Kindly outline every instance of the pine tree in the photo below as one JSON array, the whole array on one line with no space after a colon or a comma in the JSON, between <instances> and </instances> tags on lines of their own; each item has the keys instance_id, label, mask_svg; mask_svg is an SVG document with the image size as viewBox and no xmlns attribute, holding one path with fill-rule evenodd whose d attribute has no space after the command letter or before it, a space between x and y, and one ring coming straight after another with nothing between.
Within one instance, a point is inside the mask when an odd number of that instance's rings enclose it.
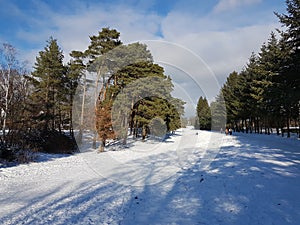
<instances>
[{"instance_id":1,"label":"pine tree","mask_svg":"<svg viewBox=\"0 0 300 225\"><path fill-rule=\"evenodd\" d=\"M224 99L222 89L219 94L216 96L215 101L211 102L210 108L211 112L211 126L212 130L224 130L226 125L227 114L225 101Z\"/></svg>"},{"instance_id":2,"label":"pine tree","mask_svg":"<svg viewBox=\"0 0 300 225\"><path fill-rule=\"evenodd\" d=\"M180 127L180 120L183 113L183 102L171 97L171 93L173 86L170 77L165 76L163 68L153 62L152 56L146 45L138 43L123 45L119 38L120 34L118 31L107 28L103 28L101 32L96 36L90 37L91 42L87 50L83 52L72 52L77 56L81 57L85 60L88 61L86 65L88 71L97 73L97 77L95 83L95 126L100 142L99 152L104 151L105 144L107 139L116 138L123 139L123 143L126 144L128 131L130 127L131 133L137 135L139 130L143 130L142 135L144 139L149 131L149 125L153 119L158 116L164 121L168 131L176 129ZM93 142L94 148L96 145L96 135Z\"/></svg>"},{"instance_id":3,"label":"pine tree","mask_svg":"<svg viewBox=\"0 0 300 225\"><path fill-rule=\"evenodd\" d=\"M260 103L264 105L264 110L260 113L265 116L268 121L268 126L275 126L277 129L277 134L279 134L279 127L282 127L282 119L281 110L280 110L283 105L285 100L284 97L285 94L281 88L282 84L281 82L278 82L278 77L280 74L280 69L284 61L285 50L280 47L280 43L277 39L274 32L272 32L269 39L267 43L262 45L261 50L259 54L259 64L258 71L260 75L255 79L255 83L259 86L258 91L252 95L255 99L260 100ZM269 128L267 133L270 133Z\"/></svg>"},{"instance_id":4,"label":"pine tree","mask_svg":"<svg viewBox=\"0 0 300 225\"><path fill-rule=\"evenodd\" d=\"M275 34L276 33L272 32L268 41L262 45L258 55L252 54L244 70L239 73L231 73L228 78L222 89L226 102L226 106L228 114L228 121L231 125L234 122L237 129L246 127L246 132L251 131L253 127L255 131L262 133L264 127L266 135L270 133L270 128L276 126L278 135L280 126L283 134L283 127L287 126L288 138L290 135L290 124L291 120L298 120L298 125L300 122L299 112L300 98L299 82L300 62L300 13L299 15L300 4L300 0L287 0L287 15L275 13L278 17L281 23L286 27L285 31L278 31L281 37L278 41Z\"/></svg>"},{"instance_id":5,"label":"pine tree","mask_svg":"<svg viewBox=\"0 0 300 225\"><path fill-rule=\"evenodd\" d=\"M235 72L230 73L223 87L222 86L222 91L224 98L226 102L227 120L231 127L237 126L236 125L238 119L239 121L239 114L241 105L240 100L240 90L238 85L239 79L239 75L238 73L234 71Z\"/></svg>"},{"instance_id":6,"label":"pine tree","mask_svg":"<svg viewBox=\"0 0 300 225\"><path fill-rule=\"evenodd\" d=\"M42 120L43 130L55 130L56 125L61 126L61 123L56 124L56 118L60 116L59 106L63 100L60 94L61 88L63 84L63 80L65 75L66 69L63 64L63 53L58 45L56 40L51 37L47 42L47 45L44 49L44 51L40 51L35 63L34 70L31 75L30 79L31 83L34 87L34 91L32 94L32 113L41 117L38 117Z\"/></svg>"},{"instance_id":7,"label":"pine tree","mask_svg":"<svg viewBox=\"0 0 300 225\"><path fill-rule=\"evenodd\" d=\"M237 88L239 91L238 95L240 96L240 101L239 99L240 104L239 117L242 123L241 123L239 128L243 132L245 131L244 128L246 128L246 133L250 130L252 133L252 122L257 125L253 127L258 133L258 128L257 124L259 124L260 120L259 114L260 106L253 97L253 93L254 91L253 87L255 86L254 81L258 74L258 56L252 53L246 66L244 70L240 73L238 81L238 86Z\"/></svg>"},{"instance_id":8,"label":"pine tree","mask_svg":"<svg viewBox=\"0 0 300 225\"><path fill-rule=\"evenodd\" d=\"M198 101L197 105L197 109L196 110L198 118L200 131L201 130L211 130L211 113L210 108L208 102L206 98L201 96Z\"/></svg>"},{"instance_id":9,"label":"pine tree","mask_svg":"<svg viewBox=\"0 0 300 225\"><path fill-rule=\"evenodd\" d=\"M84 111L86 104L86 99L87 83L86 72L85 57L86 57L84 53L80 51L73 51L69 54L72 58L69 63L68 66L68 75L70 83L69 85L70 87L70 103L72 104L72 108L70 110L70 114L71 116L70 121L72 126L70 127L73 127L73 101L75 96L74 96L78 86L80 87L79 89L80 91L82 86L82 101L80 111L80 116L76 115L75 116L76 119L79 120L79 132L76 138L78 144L82 144L83 131L84 115ZM74 111L78 111L77 109Z\"/></svg>"},{"instance_id":10,"label":"pine tree","mask_svg":"<svg viewBox=\"0 0 300 225\"><path fill-rule=\"evenodd\" d=\"M286 121L288 133L288 137L290 136L290 132L289 127L291 118L298 118L298 125L300 122L299 110L300 104L300 89L299 91L300 81L299 75L300 69L300 12L300 0L286 0L287 10L287 14L283 14L275 13L279 19L282 24L286 27L286 30L282 32L283 44L284 48L290 52L286 55L285 60L280 70L281 79L284 84L286 93L285 100L284 111L286 115ZM300 137L300 131L299 134Z\"/></svg>"},{"instance_id":11,"label":"pine tree","mask_svg":"<svg viewBox=\"0 0 300 225\"><path fill-rule=\"evenodd\" d=\"M69 130L72 137L74 135L73 130L73 103L77 88L83 75L83 70L84 66L77 62L72 60L68 63L67 67L67 71L64 77L64 86L63 88L66 102L65 109L65 110L67 114L67 121L69 125Z\"/></svg>"},{"instance_id":12,"label":"pine tree","mask_svg":"<svg viewBox=\"0 0 300 225\"><path fill-rule=\"evenodd\" d=\"M109 114L109 111L104 114L102 113L104 108L107 110L110 110L109 101L106 101L108 105L104 105L109 84L107 75L111 72L109 69L111 62L109 58L105 54L118 46L119 46L123 43L119 40L120 34L116 29L103 28L98 34L90 37L90 44L87 49L84 53L87 59L89 59L88 67L89 71L94 71L98 74L95 83L95 107L96 119L101 121L96 122L95 133L94 131L93 147L96 148L96 139L97 133L100 140L100 152L104 151L105 142L107 138L113 137L108 135L111 134L111 127L108 125L103 123L103 121L108 121L107 114ZM101 84L100 93L96 92L98 91L99 81ZM106 122L109 124L112 122ZM100 82L100 77L102 79Z\"/></svg>"},{"instance_id":13,"label":"pine tree","mask_svg":"<svg viewBox=\"0 0 300 225\"><path fill-rule=\"evenodd\" d=\"M124 86L124 91L121 87L121 94L117 96L117 100L114 104L115 108L120 109L128 109L123 111L124 117L122 118L127 118L126 114L129 113L129 123L130 133L137 137L139 133L139 130L142 130L142 137L144 140L149 130L149 124L153 118L160 117L165 123L167 132L175 130L180 127L180 119L183 112L183 102L174 98L170 94L173 88L170 77L165 76L163 68L156 64L149 62L140 62L135 64L130 65L119 71L118 81L122 84L128 84ZM127 129L125 125L124 129L125 141L126 139ZM118 114L117 112L113 114Z\"/></svg>"}]
</instances>

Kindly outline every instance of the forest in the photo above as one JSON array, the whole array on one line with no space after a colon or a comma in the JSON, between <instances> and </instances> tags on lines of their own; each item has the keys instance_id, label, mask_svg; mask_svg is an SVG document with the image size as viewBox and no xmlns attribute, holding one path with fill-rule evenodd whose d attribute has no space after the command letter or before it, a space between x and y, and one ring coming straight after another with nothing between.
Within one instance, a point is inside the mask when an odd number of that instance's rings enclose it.
<instances>
[{"instance_id":1,"label":"forest","mask_svg":"<svg viewBox=\"0 0 300 225\"><path fill-rule=\"evenodd\" d=\"M227 78L227 79L215 101L209 106L206 98L201 96L198 101L197 108L197 118L195 126L201 129L210 129L211 115L214 114L216 118L223 116L227 116L227 122L226 127L238 132L261 133L269 134L276 129L277 135L280 135L290 137L292 132L297 133L300 139L299 123L300 124L300 56L300 5L299 1L287 1L287 14L281 14L275 13L282 25L283 29L271 32L269 39L261 46L260 50L257 54L253 53L241 72L232 71ZM225 100L226 110L220 103Z\"/></svg>"}]
</instances>

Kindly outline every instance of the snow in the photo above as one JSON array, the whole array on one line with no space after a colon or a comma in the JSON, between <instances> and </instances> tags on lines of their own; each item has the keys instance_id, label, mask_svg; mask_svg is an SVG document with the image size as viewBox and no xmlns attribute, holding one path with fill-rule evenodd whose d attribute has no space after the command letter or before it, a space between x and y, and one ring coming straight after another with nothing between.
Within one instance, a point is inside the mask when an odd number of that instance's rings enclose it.
<instances>
[{"instance_id":1,"label":"snow","mask_svg":"<svg viewBox=\"0 0 300 225\"><path fill-rule=\"evenodd\" d=\"M177 132L164 141L147 140L146 142L129 140L128 148L114 150L111 146L108 151L100 154L85 146L81 153L73 155L58 155L40 154L38 162L10 167L0 167L0 224L120 224L124 225L135 224L215 224L267 224L299 224L300 218L300 145L299 140L266 135L244 134L235 133L231 136L207 131L196 131L189 127Z\"/></svg>"}]
</instances>

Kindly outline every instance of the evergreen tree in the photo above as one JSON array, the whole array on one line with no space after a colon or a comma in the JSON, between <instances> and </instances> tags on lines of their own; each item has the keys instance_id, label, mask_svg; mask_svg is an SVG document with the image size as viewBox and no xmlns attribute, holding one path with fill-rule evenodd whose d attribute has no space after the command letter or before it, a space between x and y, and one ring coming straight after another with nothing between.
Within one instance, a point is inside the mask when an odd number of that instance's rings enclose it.
<instances>
[{"instance_id":1,"label":"evergreen tree","mask_svg":"<svg viewBox=\"0 0 300 225\"><path fill-rule=\"evenodd\" d=\"M119 40L120 34L116 29L103 28L98 34L90 37L90 44L87 49L84 53L86 57L89 61L88 66L90 71L96 71L97 75L95 87L95 101L96 121L95 128L93 143L93 147L96 148L96 137L97 133L100 140L100 151L103 151L107 138L111 138L113 137L110 124L111 122L109 116L110 115L111 103L110 101L105 101L106 97L106 93L108 89L109 83L108 79L109 79L108 75L112 71L109 71L112 63L113 63L105 54L118 46L119 46L123 43ZM98 93L99 81L101 84L100 93ZM103 123L103 121L109 121L108 124ZM100 81L100 77L102 80Z\"/></svg>"},{"instance_id":2,"label":"evergreen tree","mask_svg":"<svg viewBox=\"0 0 300 225\"><path fill-rule=\"evenodd\" d=\"M152 56L146 45L138 43L123 45L119 39L120 33L114 29L104 28L97 36L90 37L91 41L86 51L82 52L76 51L71 52L75 62L71 65L81 71L86 67L88 71L97 73L97 77L95 83L95 129L100 141L100 146L99 151L104 151L105 144L107 139L116 138L123 139L123 143L126 144L128 127L132 134L137 135L141 128L144 139L149 131L149 125L154 118L159 117L164 121L167 132L180 128L180 120L183 113L183 102L178 99L172 98L170 93L173 89L173 85L170 78L164 75L163 68L153 62ZM96 136L94 136L93 146L96 147ZM126 101L130 98L130 102Z\"/></svg>"},{"instance_id":3,"label":"evergreen tree","mask_svg":"<svg viewBox=\"0 0 300 225\"><path fill-rule=\"evenodd\" d=\"M300 79L299 75L300 69L300 20L300 0L286 0L287 10L287 14L281 14L275 13L279 19L282 24L286 27L286 30L282 32L283 41L285 50L289 50L289 54L285 58L285 60L280 70L281 79L284 84L285 91L285 100L284 111L286 115L286 121L288 133L288 138L290 135L289 127L290 125L290 119L294 117L294 118L298 118L298 125L300 122L299 114L300 100L300 92L299 88L300 84ZM299 134L300 137L300 131Z\"/></svg>"},{"instance_id":4,"label":"evergreen tree","mask_svg":"<svg viewBox=\"0 0 300 225\"><path fill-rule=\"evenodd\" d=\"M75 96L74 95L77 89L78 86L80 91L82 86L82 101L80 110L80 115L75 115L75 117L79 123L79 132L77 137L76 138L78 144L82 143L83 128L84 114L84 110L86 106L86 94L87 88L86 67L85 62L84 62L86 57L84 53L80 51L73 51L69 54L72 58L69 63L68 66L68 75L70 78L70 84L69 84L71 88L70 95L70 102L72 103L72 107L70 112L71 118L70 117L70 122L72 125L71 127L73 127L73 102ZM77 108L74 112L78 112Z\"/></svg>"},{"instance_id":5,"label":"evergreen tree","mask_svg":"<svg viewBox=\"0 0 300 225\"><path fill-rule=\"evenodd\" d=\"M223 130L225 129L227 116L226 107L225 101L221 90L219 94L216 96L215 101L211 102L210 108L211 110L211 125L212 130Z\"/></svg>"},{"instance_id":6,"label":"evergreen tree","mask_svg":"<svg viewBox=\"0 0 300 225\"><path fill-rule=\"evenodd\" d=\"M102 30L98 32L98 35L96 35L90 36L90 45L89 45L87 50L84 52L86 56L90 59L89 64L93 64L97 58L107 53L118 46L120 46L122 43L119 38L120 38L120 33L115 29L111 29L107 27L106 28L102 28Z\"/></svg>"},{"instance_id":7,"label":"evergreen tree","mask_svg":"<svg viewBox=\"0 0 300 225\"><path fill-rule=\"evenodd\" d=\"M184 116L184 107L185 103L183 100L176 98L172 98L169 103L169 109L167 112L166 119L165 119L167 126L167 131L174 133L175 131L176 130L187 125L186 124L184 121L183 114Z\"/></svg>"},{"instance_id":8,"label":"evergreen tree","mask_svg":"<svg viewBox=\"0 0 300 225\"><path fill-rule=\"evenodd\" d=\"M201 130L211 130L211 113L210 108L208 102L206 98L201 96L198 101L197 106L197 110L196 108L199 124Z\"/></svg>"},{"instance_id":9,"label":"evergreen tree","mask_svg":"<svg viewBox=\"0 0 300 225\"><path fill-rule=\"evenodd\" d=\"M123 108L121 115L123 115L123 121L127 120L127 114L130 114L129 119L129 123L130 133L137 137L140 130L144 140L149 130L149 124L153 118L160 117L165 123L167 132L177 130L180 126L180 120L183 113L183 102L174 98L170 94L173 88L170 77L165 76L163 68L156 64L149 62L140 62L128 66L118 72L118 81L122 84L128 84L124 86L120 85L121 89L119 89L120 93L117 97L117 101L114 103L114 107L118 110ZM126 124L121 135L124 139L126 144L127 130L127 122L118 122L121 124ZM116 112L113 114L119 114Z\"/></svg>"},{"instance_id":10,"label":"evergreen tree","mask_svg":"<svg viewBox=\"0 0 300 225\"><path fill-rule=\"evenodd\" d=\"M63 61L64 56L56 40L51 37L47 42L48 43L44 50L39 52L39 55L36 59L34 70L31 75L30 79L31 83L34 87L32 95L32 113L38 116L43 123L44 130L48 130L51 129L55 131L56 125L61 126L61 124L56 122L56 118L60 116L60 105L64 100L60 93L66 71Z\"/></svg>"},{"instance_id":11,"label":"evergreen tree","mask_svg":"<svg viewBox=\"0 0 300 225\"><path fill-rule=\"evenodd\" d=\"M300 0L287 0L287 15L276 13L282 24L286 27L285 31L279 32L281 37L278 41L275 34L276 33L272 32L268 41L262 45L258 55L252 54L246 66L242 72L238 73L234 72L230 74L222 89L226 103L226 107L228 114L228 121L229 125L235 124L237 130L246 128L246 133L248 130L262 133L264 129L266 134L270 134L272 127L276 127L278 135L280 127L283 135L285 125L287 128L287 136L290 137L290 123L297 120L299 126L300 120L299 114L300 98L300 79L299 75L300 69L300 22L300 16L299 12L300 8Z\"/></svg>"},{"instance_id":12,"label":"evergreen tree","mask_svg":"<svg viewBox=\"0 0 300 225\"><path fill-rule=\"evenodd\" d=\"M241 118L239 118L239 114L241 109L240 94L240 88L238 84L240 78L238 73L234 71L235 72L230 73L223 87L222 86L222 91L224 98L226 102L227 120L231 127L236 126L237 120Z\"/></svg>"},{"instance_id":13,"label":"evergreen tree","mask_svg":"<svg viewBox=\"0 0 300 225\"><path fill-rule=\"evenodd\" d=\"M253 98L253 94L254 90L253 87L255 87L254 81L258 75L258 57L253 52L244 70L240 74L238 81L238 86L240 98L240 104L239 117L242 123L240 125L239 129L243 132L245 131L244 128L246 128L246 133L250 130L251 133L252 129L252 123L258 124L260 119L259 114L261 104ZM257 126L256 127L258 130Z\"/></svg>"},{"instance_id":14,"label":"evergreen tree","mask_svg":"<svg viewBox=\"0 0 300 225\"><path fill-rule=\"evenodd\" d=\"M67 113L67 117L64 121L68 123L69 125L70 134L73 136L74 135L73 130L73 103L77 88L83 75L83 65L78 63L78 62L72 60L68 63L67 67L67 71L64 77L64 85L61 89L65 91L64 92L60 92L65 95L65 101L66 103L64 109Z\"/></svg>"},{"instance_id":15,"label":"evergreen tree","mask_svg":"<svg viewBox=\"0 0 300 225\"><path fill-rule=\"evenodd\" d=\"M261 113L266 117L268 128L274 125L277 129L277 134L279 134L279 127L282 127L281 120L282 122L282 117L280 108L283 106L285 100L284 96L285 94L281 87L282 83L278 81L279 72L284 60L285 50L280 48L280 43L277 39L274 32L272 32L267 44L263 44L261 48L259 55L259 65L258 70L259 76L255 80L256 87L255 92L253 96L263 107ZM269 133L270 131L266 129L265 131Z\"/></svg>"}]
</instances>

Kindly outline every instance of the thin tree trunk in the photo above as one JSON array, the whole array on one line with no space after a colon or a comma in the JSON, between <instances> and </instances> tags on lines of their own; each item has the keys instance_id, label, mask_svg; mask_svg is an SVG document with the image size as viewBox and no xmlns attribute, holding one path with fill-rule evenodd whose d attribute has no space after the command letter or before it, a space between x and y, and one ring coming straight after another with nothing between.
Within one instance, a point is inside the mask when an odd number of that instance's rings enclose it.
<instances>
[{"instance_id":1,"label":"thin tree trunk","mask_svg":"<svg viewBox=\"0 0 300 225\"><path fill-rule=\"evenodd\" d=\"M71 94L70 99L69 115L70 122L69 123L69 133L72 138L74 138L73 122L73 110L72 112L73 98L74 98L73 94Z\"/></svg>"},{"instance_id":2,"label":"thin tree trunk","mask_svg":"<svg viewBox=\"0 0 300 225\"><path fill-rule=\"evenodd\" d=\"M239 127L237 123L237 121L235 121L235 125L237 133L238 132L240 132Z\"/></svg>"},{"instance_id":3,"label":"thin tree trunk","mask_svg":"<svg viewBox=\"0 0 300 225\"><path fill-rule=\"evenodd\" d=\"M265 132L263 133L267 134L267 125L266 118L264 118L264 126Z\"/></svg>"},{"instance_id":4,"label":"thin tree trunk","mask_svg":"<svg viewBox=\"0 0 300 225\"><path fill-rule=\"evenodd\" d=\"M300 108L299 110L298 123L298 137L300 140Z\"/></svg>"},{"instance_id":5,"label":"thin tree trunk","mask_svg":"<svg viewBox=\"0 0 300 225\"><path fill-rule=\"evenodd\" d=\"M97 91L98 91L99 82L101 74L101 72L103 64L100 67L100 68L97 73L96 83L94 96L95 98L94 108L96 113L96 109L98 100L100 101L101 95L100 97ZM96 148L97 132L96 125L96 121L95 121L94 128L93 141L92 146L95 150ZM105 79L103 74L103 80L101 89L100 93L104 88L105 84L104 85L105 81ZM101 146L102 147L104 148L103 142ZM95 114L95 120L96 120L97 119Z\"/></svg>"},{"instance_id":6,"label":"thin tree trunk","mask_svg":"<svg viewBox=\"0 0 300 225\"><path fill-rule=\"evenodd\" d=\"M102 138L101 137L99 141L100 143L98 150L98 153L104 152L105 144L106 140Z\"/></svg>"},{"instance_id":7,"label":"thin tree trunk","mask_svg":"<svg viewBox=\"0 0 300 225\"><path fill-rule=\"evenodd\" d=\"M123 133L124 131L123 143L121 144L126 145L127 144L127 140L128 130L128 121L127 116L129 115L125 114L124 122L123 126L124 124L124 129Z\"/></svg>"},{"instance_id":8,"label":"thin tree trunk","mask_svg":"<svg viewBox=\"0 0 300 225\"><path fill-rule=\"evenodd\" d=\"M6 83L5 98L5 108L4 110L2 131L3 139L5 139L6 134L6 130L7 114L9 106L9 99L10 83L10 78L11 72L10 65L8 65L8 71Z\"/></svg>"},{"instance_id":9,"label":"thin tree trunk","mask_svg":"<svg viewBox=\"0 0 300 225\"><path fill-rule=\"evenodd\" d=\"M85 106L86 92L86 74L84 74L83 89L83 94L81 108L80 123L79 128L79 132L77 138L77 140L78 144L82 144L83 132L84 112L85 114L84 110Z\"/></svg>"},{"instance_id":10,"label":"thin tree trunk","mask_svg":"<svg viewBox=\"0 0 300 225\"><path fill-rule=\"evenodd\" d=\"M142 140L145 141L147 133L147 131L145 125L143 125L142 132Z\"/></svg>"},{"instance_id":11,"label":"thin tree trunk","mask_svg":"<svg viewBox=\"0 0 300 225\"><path fill-rule=\"evenodd\" d=\"M59 133L62 134L62 128L63 124L62 119L62 111L60 106L58 106L59 110L58 114L59 112L58 118L59 116L59 124L58 125Z\"/></svg>"},{"instance_id":12,"label":"thin tree trunk","mask_svg":"<svg viewBox=\"0 0 300 225\"><path fill-rule=\"evenodd\" d=\"M130 125L130 135L134 134L133 133L134 119L134 113L135 115L134 107L134 103L132 99L131 107L130 122L129 121Z\"/></svg>"},{"instance_id":13,"label":"thin tree trunk","mask_svg":"<svg viewBox=\"0 0 300 225\"><path fill-rule=\"evenodd\" d=\"M276 131L277 135L280 135L279 130L279 121L277 121L276 126Z\"/></svg>"},{"instance_id":14,"label":"thin tree trunk","mask_svg":"<svg viewBox=\"0 0 300 225\"><path fill-rule=\"evenodd\" d=\"M103 65L103 62L99 70L98 69L97 76L95 92L95 113L97 110L97 103L102 101L106 99L106 97L108 86L110 82L111 78L110 77L106 83L105 80L105 76L103 73L102 78L102 85L99 93L99 95L97 91L98 89L99 81ZM102 135L98 134L96 126L96 120L97 118L95 114L95 121L93 143L93 148L96 149L96 144L97 136L99 136L100 142L100 152L104 151L105 143L107 138L107 134L106 133L100 134Z\"/></svg>"},{"instance_id":15,"label":"thin tree trunk","mask_svg":"<svg viewBox=\"0 0 300 225\"><path fill-rule=\"evenodd\" d=\"M242 119L242 133L244 133L244 119Z\"/></svg>"},{"instance_id":16,"label":"thin tree trunk","mask_svg":"<svg viewBox=\"0 0 300 225\"><path fill-rule=\"evenodd\" d=\"M287 137L290 138L290 118L288 114L287 119Z\"/></svg>"}]
</instances>

